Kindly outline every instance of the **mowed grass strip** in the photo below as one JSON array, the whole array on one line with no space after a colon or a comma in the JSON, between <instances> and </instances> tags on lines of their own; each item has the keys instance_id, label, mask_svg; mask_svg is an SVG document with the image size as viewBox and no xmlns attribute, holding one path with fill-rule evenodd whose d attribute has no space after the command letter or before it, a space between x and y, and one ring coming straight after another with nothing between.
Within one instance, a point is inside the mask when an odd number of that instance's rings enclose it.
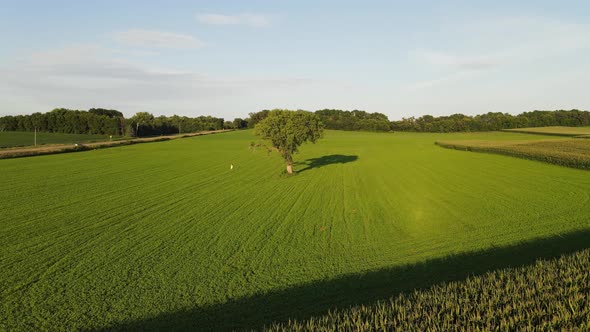
<instances>
[{"instance_id":1,"label":"mowed grass strip","mask_svg":"<svg viewBox=\"0 0 590 332\"><path fill-rule=\"evenodd\" d=\"M572 137L579 136L586 136L590 135L590 127L576 127L554 126L549 126L545 127L518 128L514 129L505 129L504 131L510 132L514 132L530 134L550 135L561 136L568 136Z\"/></svg>"},{"instance_id":2,"label":"mowed grass strip","mask_svg":"<svg viewBox=\"0 0 590 332\"><path fill-rule=\"evenodd\" d=\"M577 253L550 260L539 260L535 264L525 267L501 269L478 276L470 277L463 281L444 283L425 290L418 290L369 305L360 305L346 309L334 310L323 316L313 317L306 320L271 325L264 329L270 331L452 331L460 330L471 331L515 330L524 331L549 330L590 330L590 301L588 297L590 290L590 250L584 250Z\"/></svg>"},{"instance_id":3,"label":"mowed grass strip","mask_svg":"<svg viewBox=\"0 0 590 332\"><path fill-rule=\"evenodd\" d=\"M590 228L590 178L586 171L489 154L472 154L436 147L433 143L444 138L491 140L511 139L522 134L500 133L463 135L406 133L384 134L328 131L325 138L316 145L304 145L295 160L297 174L288 178L283 174L284 164L278 155L247 148L254 137L250 130L68 154L0 160L0 236L2 243L0 250L0 330L91 330L109 328L225 330L262 327L273 322L322 314L336 307L348 307L369 296L387 298L393 293L467 274L478 263L446 265L432 273L398 274L396 278L375 278L365 282L357 276L459 254L508 246L533 238L552 236ZM330 282L346 276L344 284Z\"/></svg>"},{"instance_id":4,"label":"mowed grass strip","mask_svg":"<svg viewBox=\"0 0 590 332\"><path fill-rule=\"evenodd\" d=\"M91 142L102 141L107 141L111 138L107 135L71 134L55 133L37 132L37 145L58 144L67 144ZM5 148L29 146L35 145L34 132L0 131L0 148ZM120 137L113 137L113 139L117 139Z\"/></svg>"},{"instance_id":5,"label":"mowed grass strip","mask_svg":"<svg viewBox=\"0 0 590 332\"><path fill-rule=\"evenodd\" d=\"M468 151L496 153L516 157L546 162L563 166L584 169L590 169L590 140L580 139L568 139L566 140L549 140L527 141L437 141L436 144L442 147Z\"/></svg>"}]
</instances>

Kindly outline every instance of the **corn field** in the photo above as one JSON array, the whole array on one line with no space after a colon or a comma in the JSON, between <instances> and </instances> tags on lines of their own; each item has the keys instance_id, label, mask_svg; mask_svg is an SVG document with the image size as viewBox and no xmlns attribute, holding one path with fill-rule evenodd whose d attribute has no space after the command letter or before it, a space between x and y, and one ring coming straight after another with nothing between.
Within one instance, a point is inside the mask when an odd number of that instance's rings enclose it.
<instances>
[{"instance_id":1,"label":"corn field","mask_svg":"<svg viewBox=\"0 0 590 332\"><path fill-rule=\"evenodd\" d=\"M325 315L302 321L290 321L286 323L269 326L268 331L477 331L532 331L577 330L584 331L590 329L590 249L551 260L540 260L533 265L519 268L498 270L479 276L469 278L463 281L443 284L424 290L417 290L411 293L399 295L388 300L371 305L356 306L345 310L332 311Z\"/></svg>"},{"instance_id":2,"label":"corn field","mask_svg":"<svg viewBox=\"0 0 590 332\"><path fill-rule=\"evenodd\" d=\"M560 140L522 141L517 142L471 141L437 141L436 144L442 147L460 150L479 152L487 152L540 161L568 167L584 169L590 169L590 141L586 139L564 139Z\"/></svg>"}]
</instances>

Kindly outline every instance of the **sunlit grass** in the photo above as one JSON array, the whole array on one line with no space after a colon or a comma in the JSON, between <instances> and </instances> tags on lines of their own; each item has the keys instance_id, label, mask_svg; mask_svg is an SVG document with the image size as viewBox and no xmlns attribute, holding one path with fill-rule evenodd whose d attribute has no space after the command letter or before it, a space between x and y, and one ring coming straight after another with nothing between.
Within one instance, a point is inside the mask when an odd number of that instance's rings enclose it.
<instances>
[{"instance_id":1,"label":"sunlit grass","mask_svg":"<svg viewBox=\"0 0 590 332\"><path fill-rule=\"evenodd\" d=\"M249 150L249 143L255 138L249 130L208 136L59 155L0 160L0 262L0 330L66 330L97 329L132 322L145 329L168 313L195 311L183 321L173 320L178 326L221 329L251 327L262 321L284 320L285 316L269 307L227 309L228 302L289 289L326 280L445 257L449 255L506 246L535 237L552 236L590 226L590 178L588 172L498 155L469 153L436 147L435 140L459 138L486 140L528 135L507 133L471 134L366 133L329 131L317 145L304 145L295 159L297 175L284 176L284 164L277 154ZM313 294L302 291L291 311L300 315L315 315L343 302L337 293L318 302L316 289ZM411 285L411 279L396 286Z\"/></svg>"}]
</instances>

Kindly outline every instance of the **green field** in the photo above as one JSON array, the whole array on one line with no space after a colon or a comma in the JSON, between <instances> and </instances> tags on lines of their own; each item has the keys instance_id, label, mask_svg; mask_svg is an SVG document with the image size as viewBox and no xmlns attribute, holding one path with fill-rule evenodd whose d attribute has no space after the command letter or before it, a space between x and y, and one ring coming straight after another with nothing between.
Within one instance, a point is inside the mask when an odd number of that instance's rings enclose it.
<instances>
[{"instance_id":1,"label":"green field","mask_svg":"<svg viewBox=\"0 0 590 332\"><path fill-rule=\"evenodd\" d=\"M514 129L506 129L503 131L517 132L531 134L549 135L562 136L583 136L590 135L590 127L575 127L553 126L549 126L545 127L520 128Z\"/></svg>"},{"instance_id":2,"label":"green field","mask_svg":"<svg viewBox=\"0 0 590 332\"><path fill-rule=\"evenodd\" d=\"M588 297L590 290L590 249L574 253L550 260L540 260L529 266L496 270L478 276L470 277L463 281L439 284L425 290L418 290L369 305L356 306L342 310L334 310L325 315L304 320L272 325L270 331L472 331L558 331L590 330L590 301ZM519 252L517 248L508 248L504 254Z\"/></svg>"},{"instance_id":3,"label":"green field","mask_svg":"<svg viewBox=\"0 0 590 332\"><path fill-rule=\"evenodd\" d=\"M549 140L545 139L535 140L516 140L512 141L502 140L485 141L475 140L437 141L436 144L442 147L469 151L495 153L527 159L536 160L569 167L584 169L590 169L590 140L573 138L574 139L553 139Z\"/></svg>"},{"instance_id":4,"label":"green field","mask_svg":"<svg viewBox=\"0 0 590 332\"><path fill-rule=\"evenodd\" d=\"M108 141L110 136L106 135L71 134L56 133L37 132L37 145L52 144L66 144L81 143L99 141ZM0 131L0 148L26 146L30 146L34 145L34 132Z\"/></svg>"},{"instance_id":5,"label":"green field","mask_svg":"<svg viewBox=\"0 0 590 332\"><path fill-rule=\"evenodd\" d=\"M372 303L418 287L426 287L494 269L517 266L590 246L590 177L588 171L493 154L481 154L440 148L433 143L442 140L516 140L540 137L515 133L450 134L329 132L317 145L304 145L296 158L296 176L283 175L284 164L277 155L247 148L254 138L250 130L221 134L67 154L0 160L0 239L0 330L193 329L259 328L291 318L302 319L325 314L328 310Z\"/></svg>"}]
</instances>

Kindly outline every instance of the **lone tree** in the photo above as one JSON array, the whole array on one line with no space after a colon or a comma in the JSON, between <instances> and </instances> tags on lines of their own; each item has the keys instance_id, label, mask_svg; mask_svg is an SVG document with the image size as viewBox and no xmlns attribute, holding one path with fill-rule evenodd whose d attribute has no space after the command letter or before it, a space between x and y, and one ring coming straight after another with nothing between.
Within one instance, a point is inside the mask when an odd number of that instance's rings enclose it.
<instances>
[{"instance_id":1,"label":"lone tree","mask_svg":"<svg viewBox=\"0 0 590 332\"><path fill-rule=\"evenodd\" d=\"M313 113L301 110L293 111L276 109L269 112L265 118L256 124L254 129L254 133L263 139L269 141L274 149L278 151L284 159L286 164L288 174L293 174L293 154L297 152L300 145L308 141L314 143L323 135L323 125L319 117Z\"/></svg>"}]
</instances>

